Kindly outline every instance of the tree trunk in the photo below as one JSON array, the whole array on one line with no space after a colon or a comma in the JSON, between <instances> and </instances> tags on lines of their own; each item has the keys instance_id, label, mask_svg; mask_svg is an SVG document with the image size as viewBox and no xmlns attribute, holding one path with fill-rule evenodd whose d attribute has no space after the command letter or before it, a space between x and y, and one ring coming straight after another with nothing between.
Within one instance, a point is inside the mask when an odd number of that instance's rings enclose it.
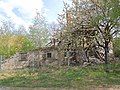
<instances>
[{"instance_id":1,"label":"tree trunk","mask_svg":"<svg viewBox=\"0 0 120 90\"><path fill-rule=\"evenodd\" d=\"M109 72L108 63L108 46L109 42L105 41L105 48L104 46L105 54L105 71L108 72Z\"/></svg>"},{"instance_id":2,"label":"tree trunk","mask_svg":"<svg viewBox=\"0 0 120 90\"><path fill-rule=\"evenodd\" d=\"M104 47L105 53L105 64L108 64L108 43L109 42L105 41L105 49Z\"/></svg>"}]
</instances>

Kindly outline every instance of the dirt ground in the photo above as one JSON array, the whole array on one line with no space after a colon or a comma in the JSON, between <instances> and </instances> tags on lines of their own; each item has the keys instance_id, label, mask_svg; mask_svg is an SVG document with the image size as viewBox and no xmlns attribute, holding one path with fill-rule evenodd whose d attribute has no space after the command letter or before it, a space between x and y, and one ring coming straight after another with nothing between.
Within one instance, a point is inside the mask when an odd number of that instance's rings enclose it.
<instances>
[{"instance_id":1,"label":"dirt ground","mask_svg":"<svg viewBox=\"0 0 120 90\"><path fill-rule=\"evenodd\" d=\"M51 88L16 88L12 87L14 88L5 87L1 87L0 90L120 90L120 87L106 88L101 87L97 88L93 88L83 89L63 89L53 88L55 89Z\"/></svg>"}]
</instances>

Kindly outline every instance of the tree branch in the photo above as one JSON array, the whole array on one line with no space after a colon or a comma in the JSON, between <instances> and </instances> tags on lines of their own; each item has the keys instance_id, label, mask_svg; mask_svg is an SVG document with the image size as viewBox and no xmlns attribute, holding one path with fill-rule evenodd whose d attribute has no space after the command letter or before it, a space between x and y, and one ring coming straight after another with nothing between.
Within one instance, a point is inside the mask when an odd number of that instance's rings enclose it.
<instances>
[{"instance_id":1,"label":"tree branch","mask_svg":"<svg viewBox=\"0 0 120 90\"><path fill-rule=\"evenodd\" d=\"M96 37L95 38L95 39L98 45L99 46L103 48L105 48L103 44L102 46L99 41L98 41Z\"/></svg>"}]
</instances>

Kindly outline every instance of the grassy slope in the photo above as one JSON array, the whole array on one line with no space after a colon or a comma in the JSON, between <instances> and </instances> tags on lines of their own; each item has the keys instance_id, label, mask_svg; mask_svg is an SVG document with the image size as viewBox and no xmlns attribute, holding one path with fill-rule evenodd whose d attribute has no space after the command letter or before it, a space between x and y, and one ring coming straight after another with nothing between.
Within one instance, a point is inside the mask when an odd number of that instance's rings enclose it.
<instances>
[{"instance_id":1,"label":"grassy slope","mask_svg":"<svg viewBox=\"0 0 120 90\"><path fill-rule=\"evenodd\" d=\"M107 73L104 70L104 66L102 65L93 66L83 67L66 67L56 68L54 67L50 68L50 67L43 70L36 70L33 72L32 70L28 69L23 70L7 71L1 71L0 74L0 86L4 86L21 87L43 87L48 88L46 87L65 88L86 88L87 85L88 89L90 87L103 86L120 85L120 64L113 64L108 66L110 67L108 68L112 68L111 72Z\"/></svg>"}]
</instances>

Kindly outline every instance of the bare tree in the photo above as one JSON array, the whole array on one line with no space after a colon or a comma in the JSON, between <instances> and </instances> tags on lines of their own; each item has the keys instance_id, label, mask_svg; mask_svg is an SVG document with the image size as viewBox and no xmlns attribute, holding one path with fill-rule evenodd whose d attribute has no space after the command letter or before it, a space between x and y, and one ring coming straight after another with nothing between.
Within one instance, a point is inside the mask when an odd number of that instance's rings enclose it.
<instances>
[{"instance_id":1,"label":"bare tree","mask_svg":"<svg viewBox=\"0 0 120 90\"><path fill-rule=\"evenodd\" d=\"M31 40L33 40L35 47L36 48L45 46L46 42L47 44L48 36L48 32L47 23L44 16L42 15L38 12L36 12L36 17L34 19L33 25L32 25L28 28L30 28L30 36Z\"/></svg>"}]
</instances>

